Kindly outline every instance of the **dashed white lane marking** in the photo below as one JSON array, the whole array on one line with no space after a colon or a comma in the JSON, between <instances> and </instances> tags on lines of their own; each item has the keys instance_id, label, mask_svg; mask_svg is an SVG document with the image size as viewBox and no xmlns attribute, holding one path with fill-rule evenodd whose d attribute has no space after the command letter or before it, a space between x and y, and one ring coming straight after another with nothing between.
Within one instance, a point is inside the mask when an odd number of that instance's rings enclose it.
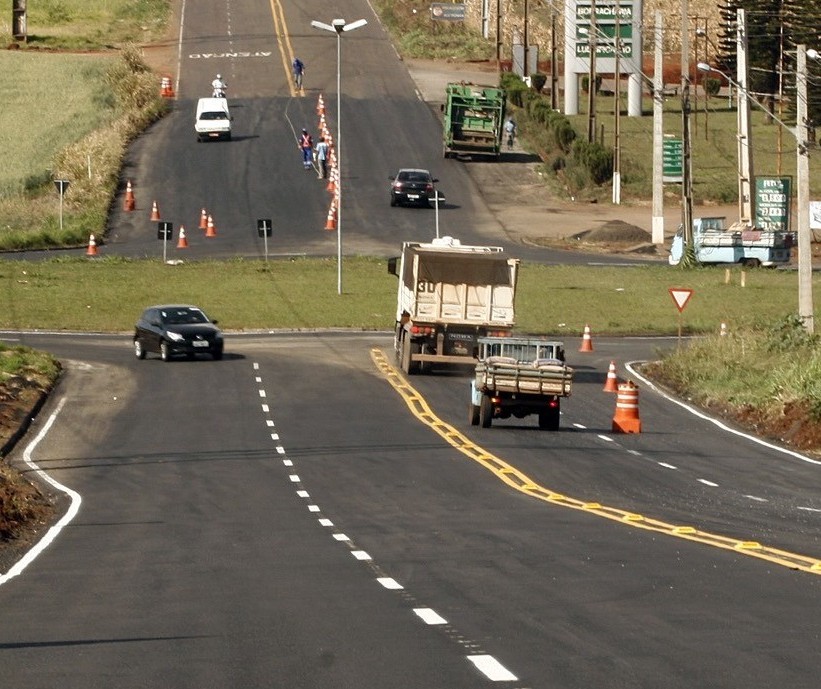
<instances>
[{"instance_id":1,"label":"dashed white lane marking","mask_svg":"<svg viewBox=\"0 0 821 689\"><path fill-rule=\"evenodd\" d=\"M262 380L261 376L256 376L255 378L255 382L257 383L261 383L262 381Z\"/></svg>"},{"instance_id":2,"label":"dashed white lane marking","mask_svg":"<svg viewBox=\"0 0 821 689\"><path fill-rule=\"evenodd\" d=\"M677 466L668 463L662 462L658 462L659 466L673 470L677 470Z\"/></svg>"},{"instance_id":3,"label":"dashed white lane marking","mask_svg":"<svg viewBox=\"0 0 821 689\"><path fill-rule=\"evenodd\" d=\"M309 492L305 490L300 490L296 492L299 497L306 498L310 497Z\"/></svg>"},{"instance_id":4,"label":"dashed white lane marking","mask_svg":"<svg viewBox=\"0 0 821 689\"><path fill-rule=\"evenodd\" d=\"M762 502L768 502L768 500L764 498L752 495L744 495L744 497L755 501Z\"/></svg>"},{"instance_id":5,"label":"dashed white lane marking","mask_svg":"<svg viewBox=\"0 0 821 689\"><path fill-rule=\"evenodd\" d=\"M272 440L276 440L275 441L280 439L278 434L276 433L272 433L271 436Z\"/></svg>"},{"instance_id":6,"label":"dashed white lane marking","mask_svg":"<svg viewBox=\"0 0 821 689\"><path fill-rule=\"evenodd\" d=\"M447 624L447 621L433 610L429 608L416 608L412 611L417 615L428 625L436 625Z\"/></svg>"},{"instance_id":7,"label":"dashed white lane marking","mask_svg":"<svg viewBox=\"0 0 821 689\"><path fill-rule=\"evenodd\" d=\"M314 504L308 506L309 511L312 512L319 512L321 511L319 506Z\"/></svg>"},{"instance_id":8,"label":"dashed white lane marking","mask_svg":"<svg viewBox=\"0 0 821 689\"><path fill-rule=\"evenodd\" d=\"M263 413L269 413L270 410L268 405L267 404L263 404L261 405Z\"/></svg>"},{"instance_id":9,"label":"dashed white lane marking","mask_svg":"<svg viewBox=\"0 0 821 689\"><path fill-rule=\"evenodd\" d=\"M584 430L586 430L586 426L583 425L578 423L573 423L572 426Z\"/></svg>"},{"instance_id":10,"label":"dashed white lane marking","mask_svg":"<svg viewBox=\"0 0 821 689\"><path fill-rule=\"evenodd\" d=\"M597 437L607 442L614 442L614 439L608 436L599 434Z\"/></svg>"},{"instance_id":11,"label":"dashed white lane marking","mask_svg":"<svg viewBox=\"0 0 821 689\"><path fill-rule=\"evenodd\" d=\"M283 446L276 446L276 450L278 454L285 454L285 450Z\"/></svg>"},{"instance_id":12,"label":"dashed white lane marking","mask_svg":"<svg viewBox=\"0 0 821 689\"><path fill-rule=\"evenodd\" d=\"M697 481L705 485L712 487L717 487L720 485L719 484L708 480L706 479L701 478L697 479Z\"/></svg>"},{"instance_id":13,"label":"dashed white lane marking","mask_svg":"<svg viewBox=\"0 0 821 689\"><path fill-rule=\"evenodd\" d=\"M300 482L300 479L298 475L294 474L290 474L288 479L292 482L296 483Z\"/></svg>"},{"instance_id":14,"label":"dashed white lane marking","mask_svg":"<svg viewBox=\"0 0 821 689\"><path fill-rule=\"evenodd\" d=\"M811 512L817 512L821 513L821 509L817 508L805 507L800 506L796 508L799 510Z\"/></svg>"},{"instance_id":15,"label":"dashed white lane marking","mask_svg":"<svg viewBox=\"0 0 821 689\"><path fill-rule=\"evenodd\" d=\"M338 541L350 541L350 539L346 534L342 533L335 533L333 536L334 539Z\"/></svg>"},{"instance_id":16,"label":"dashed white lane marking","mask_svg":"<svg viewBox=\"0 0 821 689\"><path fill-rule=\"evenodd\" d=\"M283 465L287 467L292 467L293 465L293 461L289 459L284 459L283 461Z\"/></svg>"},{"instance_id":17,"label":"dashed white lane marking","mask_svg":"<svg viewBox=\"0 0 821 689\"><path fill-rule=\"evenodd\" d=\"M259 395L261 398L265 398L266 397L266 393L264 389L261 389L257 392L259 392Z\"/></svg>"},{"instance_id":18,"label":"dashed white lane marking","mask_svg":"<svg viewBox=\"0 0 821 689\"><path fill-rule=\"evenodd\" d=\"M370 555L365 551L359 550L351 551L352 555L358 560L363 561L367 561L372 559Z\"/></svg>"},{"instance_id":19,"label":"dashed white lane marking","mask_svg":"<svg viewBox=\"0 0 821 689\"><path fill-rule=\"evenodd\" d=\"M322 518L318 520L319 524L325 527L333 527L334 525L332 521L332 520L326 518Z\"/></svg>"},{"instance_id":20,"label":"dashed white lane marking","mask_svg":"<svg viewBox=\"0 0 821 689\"><path fill-rule=\"evenodd\" d=\"M270 419L267 419L266 422L267 426L270 427L274 427L274 421Z\"/></svg>"},{"instance_id":21,"label":"dashed white lane marking","mask_svg":"<svg viewBox=\"0 0 821 689\"><path fill-rule=\"evenodd\" d=\"M402 590L405 588L391 577L380 577L376 580L385 588L391 590Z\"/></svg>"},{"instance_id":22,"label":"dashed white lane marking","mask_svg":"<svg viewBox=\"0 0 821 689\"><path fill-rule=\"evenodd\" d=\"M476 667L481 672L492 681L517 681L517 677L498 662L493 656L487 655L472 655L467 657Z\"/></svg>"}]
</instances>

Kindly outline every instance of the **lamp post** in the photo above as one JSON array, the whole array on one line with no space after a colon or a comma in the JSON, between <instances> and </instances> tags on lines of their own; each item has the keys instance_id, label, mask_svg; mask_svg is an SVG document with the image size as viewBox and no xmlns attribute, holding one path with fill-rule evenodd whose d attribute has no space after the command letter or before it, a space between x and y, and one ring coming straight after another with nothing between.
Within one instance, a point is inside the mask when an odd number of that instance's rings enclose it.
<instances>
[{"instance_id":1,"label":"lamp post","mask_svg":"<svg viewBox=\"0 0 821 689\"><path fill-rule=\"evenodd\" d=\"M337 124L336 147L336 158L337 178L336 182L337 214L336 222L337 240L338 275L338 294L342 295L342 223L341 219L342 213L342 158L341 151L342 147L341 130L341 39L342 33L357 29L367 24L366 19L360 19L349 24L344 19L338 18L332 20L330 25L316 20L311 21L311 25L315 28L335 33L337 37Z\"/></svg>"},{"instance_id":2,"label":"lamp post","mask_svg":"<svg viewBox=\"0 0 821 689\"><path fill-rule=\"evenodd\" d=\"M814 330L814 314L812 290L812 271L811 240L809 222L809 159L807 129L807 57L814 60L821 58L821 54L813 49L807 50L805 45L797 45L796 97L796 126L794 130L763 106L744 89L746 97L779 123L785 129L791 132L796 140L797 164L796 175L797 193L796 197L797 213L798 280L799 284L798 305L799 316L807 332L812 334ZM728 75L706 63L698 63L698 70L706 72L716 72L741 89Z\"/></svg>"}]
</instances>

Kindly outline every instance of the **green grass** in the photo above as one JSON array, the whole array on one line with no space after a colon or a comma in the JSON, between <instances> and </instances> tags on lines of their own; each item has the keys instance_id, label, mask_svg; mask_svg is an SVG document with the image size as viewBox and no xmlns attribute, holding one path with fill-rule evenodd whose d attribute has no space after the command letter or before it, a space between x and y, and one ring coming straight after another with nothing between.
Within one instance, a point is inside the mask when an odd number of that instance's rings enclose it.
<instances>
[{"instance_id":1,"label":"green grass","mask_svg":"<svg viewBox=\"0 0 821 689\"><path fill-rule=\"evenodd\" d=\"M0 158L5 162L0 168L0 196L7 197L29 191L63 173L53 168L55 153L111 122L114 112L114 101L104 77L116 57L52 53L41 54L25 51L1 51L0 56L0 92L14 95L5 99L0 114Z\"/></svg>"},{"instance_id":2,"label":"green grass","mask_svg":"<svg viewBox=\"0 0 821 689\"><path fill-rule=\"evenodd\" d=\"M122 46L126 43L155 41L165 35L169 13L170 0L30 0L27 4L27 23L28 41L21 45L25 48L38 48L42 47L69 50L99 50ZM5 45L11 42L10 25L3 23L0 38Z\"/></svg>"},{"instance_id":3,"label":"green grass","mask_svg":"<svg viewBox=\"0 0 821 689\"><path fill-rule=\"evenodd\" d=\"M228 330L347 328L370 330L393 330L395 317L396 278L387 273L386 261L374 258L348 258L343 261L343 295L337 294L337 268L336 259L246 260L192 262L171 267L158 260L131 260L101 257L93 259L57 259L40 262L0 261L0 329L44 329L103 332L128 332L142 309L152 303L196 302ZM724 321L732 329L762 320L777 320L797 310L797 274L771 270L746 271L746 287L740 287L741 270L732 269L730 284L725 284L725 270L709 268L685 271L660 265L617 268L523 264L517 299L517 329L522 332L578 337L588 324L594 334L676 334L680 317L667 288L684 286L695 291L681 318L684 333L716 333ZM220 281L212 280L218 270Z\"/></svg>"}]
</instances>

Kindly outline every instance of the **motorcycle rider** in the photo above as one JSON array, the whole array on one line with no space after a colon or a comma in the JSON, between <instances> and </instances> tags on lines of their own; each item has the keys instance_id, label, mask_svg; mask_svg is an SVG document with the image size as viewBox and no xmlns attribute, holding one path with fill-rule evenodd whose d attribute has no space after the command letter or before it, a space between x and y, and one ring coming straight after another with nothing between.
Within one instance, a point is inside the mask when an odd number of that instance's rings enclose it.
<instances>
[{"instance_id":1,"label":"motorcycle rider","mask_svg":"<svg viewBox=\"0 0 821 689\"><path fill-rule=\"evenodd\" d=\"M218 98L224 98L227 87L227 85L223 80L222 82L221 74L217 74L215 79L212 81L213 97Z\"/></svg>"}]
</instances>

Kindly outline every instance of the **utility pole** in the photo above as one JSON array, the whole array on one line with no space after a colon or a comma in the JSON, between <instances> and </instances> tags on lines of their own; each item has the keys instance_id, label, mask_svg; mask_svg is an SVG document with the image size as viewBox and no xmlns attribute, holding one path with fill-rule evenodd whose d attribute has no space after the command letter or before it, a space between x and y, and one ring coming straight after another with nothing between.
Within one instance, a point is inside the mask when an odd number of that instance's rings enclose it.
<instances>
[{"instance_id":1,"label":"utility pole","mask_svg":"<svg viewBox=\"0 0 821 689\"><path fill-rule=\"evenodd\" d=\"M654 44L653 112L653 169L652 192L652 243L660 245L664 243L663 188L663 17L662 12L658 10L655 13Z\"/></svg>"},{"instance_id":2,"label":"utility pole","mask_svg":"<svg viewBox=\"0 0 821 689\"><path fill-rule=\"evenodd\" d=\"M750 110L749 78L746 23L746 12L742 9L737 9L737 81L739 85L739 91L737 101L738 125L738 169L739 221L745 225L752 226L753 220L752 178L753 174L753 154L752 150L750 122L751 115Z\"/></svg>"},{"instance_id":3,"label":"utility pole","mask_svg":"<svg viewBox=\"0 0 821 689\"><path fill-rule=\"evenodd\" d=\"M558 95L557 91L558 87L557 56L556 29L556 12L552 10L551 15L551 107L554 112L558 109Z\"/></svg>"},{"instance_id":4,"label":"utility pole","mask_svg":"<svg viewBox=\"0 0 821 689\"><path fill-rule=\"evenodd\" d=\"M620 178L620 48L620 7L619 0L616 0L615 10L614 63L614 157L612 193L612 203L616 205L620 205L620 191L621 187Z\"/></svg>"},{"instance_id":5,"label":"utility pole","mask_svg":"<svg viewBox=\"0 0 821 689\"><path fill-rule=\"evenodd\" d=\"M528 0L524 0L524 15L523 38L523 77L525 78L529 76L529 38L528 34L529 14Z\"/></svg>"},{"instance_id":6,"label":"utility pole","mask_svg":"<svg viewBox=\"0 0 821 689\"><path fill-rule=\"evenodd\" d=\"M691 143L690 120L689 33L689 0L682 0L681 35L681 101L682 123L682 220L683 224L684 248L681 265L689 268L695 264L695 255L693 243L693 218Z\"/></svg>"},{"instance_id":7,"label":"utility pole","mask_svg":"<svg viewBox=\"0 0 821 689\"><path fill-rule=\"evenodd\" d=\"M501 32L502 0L497 0L496 5L496 65L497 73L501 73L501 58L502 36Z\"/></svg>"},{"instance_id":8,"label":"utility pole","mask_svg":"<svg viewBox=\"0 0 821 689\"><path fill-rule=\"evenodd\" d=\"M809 160L808 141L809 143L807 96L807 52L806 45L797 45L796 101L797 193L798 239L798 269L799 291L798 303L799 315L806 330L810 334L814 333L814 314L812 290L812 265L809 208Z\"/></svg>"},{"instance_id":9,"label":"utility pole","mask_svg":"<svg viewBox=\"0 0 821 689\"><path fill-rule=\"evenodd\" d=\"M596 4L595 0L591 0L590 10L589 39L589 62L588 85L588 143L594 143L596 136L596 115L595 92L596 70L597 37L596 14Z\"/></svg>"}]
</instances>

